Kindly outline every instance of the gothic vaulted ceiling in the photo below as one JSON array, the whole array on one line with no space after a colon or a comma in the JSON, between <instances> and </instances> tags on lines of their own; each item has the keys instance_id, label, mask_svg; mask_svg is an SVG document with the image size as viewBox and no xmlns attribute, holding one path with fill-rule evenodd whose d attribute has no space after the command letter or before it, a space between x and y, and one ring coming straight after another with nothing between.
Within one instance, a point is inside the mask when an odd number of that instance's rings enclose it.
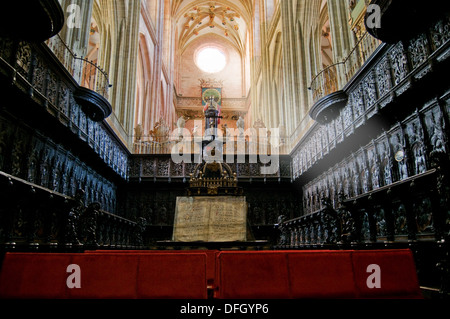
<instances>
[{"instance_id":1,"label":"gothic vaulted ceiling","mask_svg":"<svg viewBox=\"0 0 450 319\"><path fill-rule=\"evenodd\" d=\"M251 22L252 12L252 0L219 0L215 1L195 0L174 0L172 3L172 15L176 21L178 46L182 53L189 45L193 41L203 36L207 35L214 34L228 41L242 54L244 54L248 28Z\"/></svg>"}]
</instances>

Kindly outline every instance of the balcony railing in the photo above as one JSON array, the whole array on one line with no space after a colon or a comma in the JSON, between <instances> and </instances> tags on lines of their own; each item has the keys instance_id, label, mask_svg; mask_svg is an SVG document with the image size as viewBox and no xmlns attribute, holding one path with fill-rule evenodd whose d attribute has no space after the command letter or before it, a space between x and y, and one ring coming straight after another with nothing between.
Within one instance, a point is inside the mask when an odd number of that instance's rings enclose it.
<instances>
[{"instance_id":1,"label":"balcony railing","mask_svg":"<svg viewBox=\"0 0 450 319\"><path fill-rule=\"evenodd\" d=\"M184 153L193 154L197 154L201 153L202 144L201 140L195 141L192 139L186 139L185 141L181 141L175 138L164 140L159 140L151 136L143 136L140 141L135 139L133 146L133 154L172 154L172 152L176 152L181 146ZM271 152L276 151L280 154L287 154L286 138L281 136L276 145L272 145L267 139L259 138L259 140L239 139L238 137L234 136L223 140L224 144L221 139L217 145L222 145L222 154L226 155L229 154L271 154Z\"/></svg>"},{"instance_id":2,"label":"balcony railing","mask_svg":"<svg viewBox=\"0 0 450 319\"><path fill-rule=\"evenodd\" d=\"M364 64L375 51L381 42L379 41L366 32L359 40L348 56L342 61L329 66L317 74L313 79L310 86L310 90L312 91L313 103L315 103L325 96L343 89L343 88Z\"/></svg>"},{"instance_id":3,"label":"balcony railing","mask_svg":"<svg viewBox=\"0 0 450 319\"><path fill-rule=\"evenodd\" d=\"M82 87L87 88L101 95L107 100L109 97L109 88L113 86L109 83L109 77L106 71L101 68L98 64L85 58L79 57L75 54L61 38L58 34L47 41L47 45L66 69L78 83Z\"/></svg>"}]
</instances>

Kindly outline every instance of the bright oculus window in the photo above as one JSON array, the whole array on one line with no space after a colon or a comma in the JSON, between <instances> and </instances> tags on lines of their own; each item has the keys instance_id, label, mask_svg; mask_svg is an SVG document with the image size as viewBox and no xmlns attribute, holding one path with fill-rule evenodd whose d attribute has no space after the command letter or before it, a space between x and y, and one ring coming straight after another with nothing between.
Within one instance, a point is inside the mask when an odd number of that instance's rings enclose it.
<instances>
[{"instance_id":1,"label":"bright oculus window","mask_svg":"<svg viewBox=\"0 0 450 319\"><path fill-rule=\"evenodd\" d=\"M225 54L217 48L213 47L207 47L202 49L196 54L195 61L196 65L203 71L207 73L216 73L222 71L225 67L227 63Z\"/></svg>"}]
</instances>

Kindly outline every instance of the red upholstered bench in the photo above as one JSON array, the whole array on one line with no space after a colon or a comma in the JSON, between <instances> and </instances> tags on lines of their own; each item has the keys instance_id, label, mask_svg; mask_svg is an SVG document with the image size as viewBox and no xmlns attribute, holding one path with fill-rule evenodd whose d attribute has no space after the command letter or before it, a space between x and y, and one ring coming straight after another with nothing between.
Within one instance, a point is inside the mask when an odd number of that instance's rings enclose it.
<instances>
[{"instance_id":1,"label":"red upholstered bench","mask_svg":"<svg viewBox=\"0 0 450 319\"><path fill-rule=\"evenodd\" d=\"M222 299L295 298L416 298L422 298L419 286L413 257L410 250L378 250L376 251L309 251L223 252L218 255L217 268L216 272L218 285L215 296ZM368 283L376 274L371 270L370 265L377 265L379 269L380 288L374 287Z\"/></svg>"},{"instance_id":2,"label":"red upholstered bench","mask_svg":"<svg viewBox=\"0 0 450 319\"><path fill-rule=\"evenodd\" d=\"M216 255L220 252L216 250L122 250L118 251L112 250L91 250L84 253L89 254L100 254L98 253L107 254L111 254L124 253L145 255L146 254L164 254L187 253L202 253L206 254L207 258L206 265L206 272L208 289L214 289L215 284L214 284L216 276L215 272L216 270Z\"/></svg>"},{"instance_id":3,"label":"red upholstered bench","mask_svg":"<svg viewBox=\"0 0 450 319\"><path fill-rule=\"evenodd\" d=\"M206 270L206 253L140 254L121 253L109 254L24 254L8 253L5 257L0 276L0 298L38 298L42 299L69 298L102 299L112 298L117 299L148 298L207 299ZM67 272L67 267L72 264L77 264L81 270L81 288L67 288L66 281L71 274Z\"/></svg>"},{"instance_id":4,"label":"red upholstered bench","mask_svg":"<svg viewBox=\"0 0 450 319\"><path fill-rule=\"evenodd\" d=\"M386 250L364 251L354 251L352 254L352 262L354 271L355 281L359 298L423 298L418 281L416 268L412 252L407 249L403 250ZM379 288L373 287L377 276L379 274ZM375 264L379 269L372 269L368 267Z\"/></svg>"},{"instance_id":5,"label":"red upholstered bench","mask_svg":"<svg viewBox=\"0 0 450 319\"><path fill-rule=\"evenodd\" d=\"M0 298L86 298L90 299L123 298L154 298L207 299L207 288L214 280L215 288L215 297L225 299L286 298L422 298L411 250L378 250L376 251L261 251L219 252L215 251L118 252L111 253L93 252L85 254L64 254L6 253L0 275ZM81 288L68 288L66 284L67 279L71 274L67 272L67 266L77 264L81 270Z\"/></svg>"},{"instance_id":6,"label":"red upholstered bench","mask_svg":"<svg viewBox=\"0 0 450 319\"><path fill-rule=\"evenodd\" d=\"M67 297L67 289L66 282L68 275L66 271L68 265L72 264L73 255L65 254L33 254L7 253L4 258L0 276L0 298L29 298L50 299L63 298Z\"/></svg>"},{"instance_id":7,"label":"red upholstered bench","mask_svg":"<svg viewBox=\"0 0 450 319\"><path fill-rule=\"evenodd\" d=\"M138 298L167 298L180 299L207 299L206 253L175 253L173 254L149 254L140 256L138 284Z\"/></svg>"},{"instance_id":8,"label":"red upholstered bench","mask_svg":"<svg viewBox=\"0 0 450 319\"><path fill-rule=\"evenodd\" d=\"M290 278L290 297L297 299L307 298L307 299L330 298L352 298L356 297L356 287L354 282L353 271L351 260L351 251L303 251L299 252L287 253L288 261L288 270Z\"/></svg>"},{"instance_id":9,"label":"red upholstered bench","mask_svg":"<svg viewBox=\"0 0 450 319\"><path fill-rule=\"evenodd\" d=\"M270 299L277 298L287 299L292 298L351 298L356 296L356 289L353 278L351 258L351 252L327 251L269 251L247 252L223 252L219 254L216 273L218 274L218 289L215 297L224 299L257 298L266 298Z\"/></svg>"},{"instance_id":10,"label":"red upholstered bench","mask_svg":"<svg viewBox=\"0 0 450 319\"><path fill-rule=\"evenodd\" d=\"M215 294L215 298L226 299L282 299L289 298L289 279L286 253L282 252L220 252L217 257L218 259L216 263L217 267L216 273L217 275L216 281L218 286Z\"/></svg>"}]
</instances>

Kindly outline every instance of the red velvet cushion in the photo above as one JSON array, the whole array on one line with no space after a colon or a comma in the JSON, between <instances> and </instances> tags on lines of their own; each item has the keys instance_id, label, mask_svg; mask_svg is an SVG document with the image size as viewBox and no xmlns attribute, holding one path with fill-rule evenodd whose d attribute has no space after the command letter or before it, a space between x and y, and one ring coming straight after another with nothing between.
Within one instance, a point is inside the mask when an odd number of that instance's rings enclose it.
<instances>
[{"instance_id":1,"label":"red velvet cushion","mask_svg":"<svg viewBox=\"0 0 450 319\"><path fill-rule=\"evenodd\" d=\"M207 299L206 270L206 253L179 253L169 254L165 253L163 254L154 254L140 255L139 271L139 275L137 279L138 285L138 298L194 299Z\"/></svg>"},{"instance_id":2,"label":"red velvet cushion","mask_svg":"<svg viewBox=\"0 0 450 319\"><path fill-rule=\"evenodd\" d=\"M356 296L353 275L351 259L351 252L341 252L337 251L325 252L306 252L288 253L291 294L291 298L352 298Z\"/></svg>"},{"instance_id":3,"label":"red velvet cushion","mask_svg":"<svg viewBox=\"0 0 450 319\"><path fill-rule=\"evenodd\" d=\"M421 298L422 296L418 282L416 270L412 253L410 250L379 250L377 251L354 251L352 255L353 264L355 279L359 297L364 298ZM372 272L367 272L367 267L372 264L377 264L380 268L380 275L381 288L369 288L367 284L367 279L371 276Z\"/></svg>"},{"instance_id":4,"label":"red velvet cushion","mask_svg":"<svg viewBox=\"0 0 450 319\"><path fill-rule=\"evenodd\" d=\"M0 298L28 299L31 298L48 299L65 298L67 291L66 281L69 274L66 272L67 268L72 262L72 255L68 254L36 254L6 253L0 276Z\"/></svg>"},{"instance_id":5,"label":"red velvet cushion","mask_svg":"<svg viewBox=\"0 0 450 319\"><path fill-rule=\"evenodd\" d=\"M153 254L111 253L106 254L90 253L88 254L6 254L0 277L0 297L5 298L37 298L42 299L53 298L114 299L155 298L207 299L206 270L206 253L177 253ZM67 284L67 279L72 273L67 273L67 267L72 264L79 265L81 272L80 278L81 288L68 289Z\"/></svg>"},{"instance_id":6,"label":"red velvet cushion","mask_svg":"<svg viewBox=\"0 0 450 319\"><path fill-rule=\"evenodd\" d=\"M90 251L86 251L85 253L90 254L100 253L105 254L124 253L144 255L145 254L164 254L187 253L205 253L207 257L206 266L207 278L208 286L213 288L215 280L215 272L216 254L218 254L218 250L178 250L180 251L174 250L122 250L118 251L104 250L94 250Z\"/></svg>"},{"instance_id":7,"label":"red velvet cushion","mask_svg":"<svg viewBox=\"0 0 450 319\"><path fill-rule=\"evenodd\" d=\"M139 258L135 255L131 254L82 254L74 256L73 263L79 265L81 270L81 288L69 289L69 298L98 299L129 299L136 298L137 283L136 282Z\"/></svg>"},{"instance_id":8,"label":"red velvet cushion","mask_svg":"<svg viewBox=\"0 0 450 319\"><path fill-rule=\"evenodd\" d=\"M218 262L219 290L217 293L217 298L230 299L241 299L264 298L268 299L283 298L289 298L289 278L287 270L287 259L286 254L282 253L246 252L247 253L231 252L223 252L218 255Z\"/></svg>"}]
</instances>

